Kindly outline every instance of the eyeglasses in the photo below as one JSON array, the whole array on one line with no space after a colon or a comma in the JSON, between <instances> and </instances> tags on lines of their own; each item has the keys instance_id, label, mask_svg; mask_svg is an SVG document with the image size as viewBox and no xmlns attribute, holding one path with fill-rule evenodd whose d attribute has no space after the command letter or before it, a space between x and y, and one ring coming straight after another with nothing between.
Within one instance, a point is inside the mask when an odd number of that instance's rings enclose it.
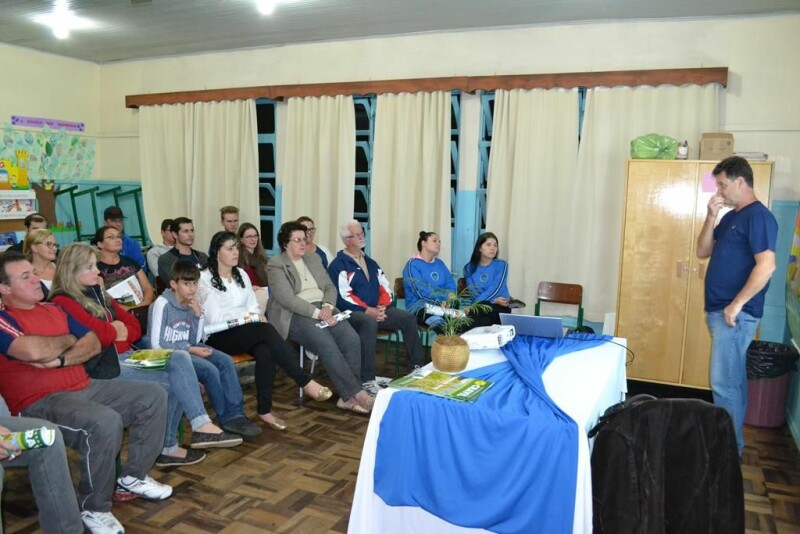
<instances>
[{"instance_id":1,"label":"eyeglasses","mask_svg":"<svg viewBox=\"0 0 800 534\"><path fill-rule=\"evenodd\" d=\"M259 236L256 234L252 235L243 235L242 238L245 239L257 239Z\"/></svg>"},{"instance_id":2,"label":"eyeglasses","mask_svg":"<svg viewBox=\"0 0 800 534\"><path fill-rule=\"evenodd\" d=\"M311 233L315 233L317 229L315 228L317 227L311 227L306 229L306 232Z\"/></svg>"},{"instance_id":3,"label":"eyeglasses","mask_svg":"<svg viewBox=\"0 0 800 534\"><path fill-rule=\"evenodd\" d=\"M56 243L52 242L45 242L41 243L44 244L47 248L52 249L56 249L60 246Z\"/></svg>"},{"instance_id":4,"label":"eyeglasses","mask_svg":"<svg viewBox=\"0 0 800 534\"><path fill-rule=\"evenodd\" d=\"M362 232L358 233L352 234L350 235L344 237L346 238L361 238L365 237L365 234Z\"/></svg>"},{"instance_id":5,"label":"eyeglasses","mask_svg":"<svg viewBox=\"0 0 800 534\"><path fill-rule=\"evenodd\" d=\"M296 243L296 244L305 243L308 241L304 238L296 237L298 238L294 238L290 239L290 241Z\"/></svg>"}]
</instances>

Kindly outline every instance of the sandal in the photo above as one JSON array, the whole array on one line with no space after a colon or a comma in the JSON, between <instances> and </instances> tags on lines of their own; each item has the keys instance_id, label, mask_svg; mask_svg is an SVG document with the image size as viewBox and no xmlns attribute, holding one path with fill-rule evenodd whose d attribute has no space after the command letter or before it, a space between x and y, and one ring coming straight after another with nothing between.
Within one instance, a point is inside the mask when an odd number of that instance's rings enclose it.
<instances>
[{"instance_id":1,"label":"sandal","mask_svg":"<svg viewBox=\"0 0 800 534\"><path fill-rule=\"evenodd\" d=\"M359 414L366 415L370 413L370 411L359 404L355 403L346 402L341 398L337 401L336 406L342 410L351 411Z\"/></svg>"}]
</instances>

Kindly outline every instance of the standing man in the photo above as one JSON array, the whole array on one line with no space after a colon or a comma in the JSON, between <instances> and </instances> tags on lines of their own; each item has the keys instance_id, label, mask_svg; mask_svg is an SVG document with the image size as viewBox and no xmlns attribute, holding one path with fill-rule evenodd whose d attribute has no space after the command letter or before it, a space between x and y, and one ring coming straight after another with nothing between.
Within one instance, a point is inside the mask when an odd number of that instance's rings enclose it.
<instances>
[{"instance_id":1,"label":"standing man","mask_svg":"<svg viewBox=\"0 0 800 534\"><path fill-rule=\"evenodd\" d=\"M376 383L375 368L376 346L378 329L401 329L408 356L408 369L423 365L423 350L419 335L415 316L404 310L391 306L393 295L390 285L384 273L377 263L363 252L365 244L365 235L360 223L354 219L340 227L340 235L345 246L328 266L328 273L338 291L337 308L353 312L349 320L350 324L358 333L361 340L361 378L365 390L374 394L382 384Z\"/></svg>"},{"instance_id":2,"label":"standing man","mask_svg":"<svg viewBox=\"0 0 800 534\"><path fill-rule=\"evenodd\" d=\"M123 246L122 251L119 253L131 259L147 272L147 264L143 255L140 243L128 236L124 232L124 221L125 217L121 209L117 206L110 206L104 210L104 224L114 228L121 234Z\"/></svg>"},{"instance_id":3,"label":"standing man","mask_svg":"<svg viewBox=\"0 0 800 534\"><path fill-rule=\"evenodd\" d=\"M727 409L733 421L740 456L744 446L743 429L747 400L746 353L763 313L764 300L771 276L775 269L775 251L778 225L773 215L755 196L752 169L745 159L734 156L721 161L712 172L716 180L717 192L708 202L706 219L697 242L697 256L702 259L710 256L705 282L705 306L708 327L712 338L710 369L710 378L714 403ZM714 226L718 213L723 206L733 208Z\"/></svg>"},{"instance_id":4,"label":"standing man","mask_svg":"<svg viewBox=\"0 0 800 534\"><path fill-rule=\"evenodd\" d=\"M155 245L149 249L146 256L149 269L153 276L158 277L158 261L161 255L166 252L175 245L175 239L170 228L173 222L173 219L164 219L161 224L161 229L162 245Z\"/></svg>"},{"instance_id":5,"label":"standing man","mask_svg":"<svg viewBox=\"0 0 800 534\"><path fill-rule=\"evenodd\" d=\"M158 263L158 269L159 277L165 287L170 287L170 275L174 264L179 260L187 261L201 269L205 267L209 257L204 253L191 248L194 242L194 232L193 221L186 217L178 217L172 221L170 228L172 234L175 242L173 247L160 256Z\"/></svg>"}]
</instances>

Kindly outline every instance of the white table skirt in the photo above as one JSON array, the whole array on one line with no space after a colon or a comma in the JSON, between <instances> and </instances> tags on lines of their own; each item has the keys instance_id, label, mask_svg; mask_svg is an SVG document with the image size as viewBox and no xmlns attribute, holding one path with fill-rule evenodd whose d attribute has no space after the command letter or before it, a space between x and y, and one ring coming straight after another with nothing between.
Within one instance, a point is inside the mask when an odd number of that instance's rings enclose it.
<instances>
[{"instance_id":1,"label":"white table skirt","mask_svg":"<svg viewBox=\"0 0 800 534\"><path fill-rule=\"evenodd\" d=\"M557 357L547 368L543 377L546 390L556 404L574 419L585 436L606 408L620 401L626 393L625 348L611 343ZM482 529L467 528L452 524L418 507L387 505L374 491L374 470L380 423L395 391L389 388L380 392L376 398L365 439L348 530L349 534L405 534L411 532L443 534L488 532ZM592 533L592 500L590 446L588 438L579 440L577 483L573 533ZM500 350L472 351L466 371L505 361L505 357ZM627 340L615 338L614 342L625 345Z\"/></svg>"}]
</instances>

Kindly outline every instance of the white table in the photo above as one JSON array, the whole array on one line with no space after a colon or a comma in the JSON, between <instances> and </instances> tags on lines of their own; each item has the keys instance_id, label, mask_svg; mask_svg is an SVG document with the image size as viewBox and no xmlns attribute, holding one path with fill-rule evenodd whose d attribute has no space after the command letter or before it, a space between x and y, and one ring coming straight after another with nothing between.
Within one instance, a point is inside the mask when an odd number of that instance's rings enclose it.
<instances>
[{"instance_id":1,"label":"white table","mask_svg":"<svg viewBox=\"0 0 800 534\"><path fill-rule=\"evenodd\" d=\"M625 368L626 352L622 346L606 343L597 347L575 352L558 357L548 366L543 377L546 390L555 403L574 420L585 436L606 408L622 400L627 389ZM481 529L465 528L450 523L418 507L400 506L388 506L373 490L375 461L380 423L395 391L389 388L380 392L376 399L365 439L348 530L350 534L394 533L401 534L412 532L444 534L487 531ZM588 438L579 440L577 483L573 533L592 533L592 498L590 452L590 444ZM500 350L472 351L467 371L507 360ZM614 338L615 343L626 346L626 339Z\"/></svg>"}]
</instances>

